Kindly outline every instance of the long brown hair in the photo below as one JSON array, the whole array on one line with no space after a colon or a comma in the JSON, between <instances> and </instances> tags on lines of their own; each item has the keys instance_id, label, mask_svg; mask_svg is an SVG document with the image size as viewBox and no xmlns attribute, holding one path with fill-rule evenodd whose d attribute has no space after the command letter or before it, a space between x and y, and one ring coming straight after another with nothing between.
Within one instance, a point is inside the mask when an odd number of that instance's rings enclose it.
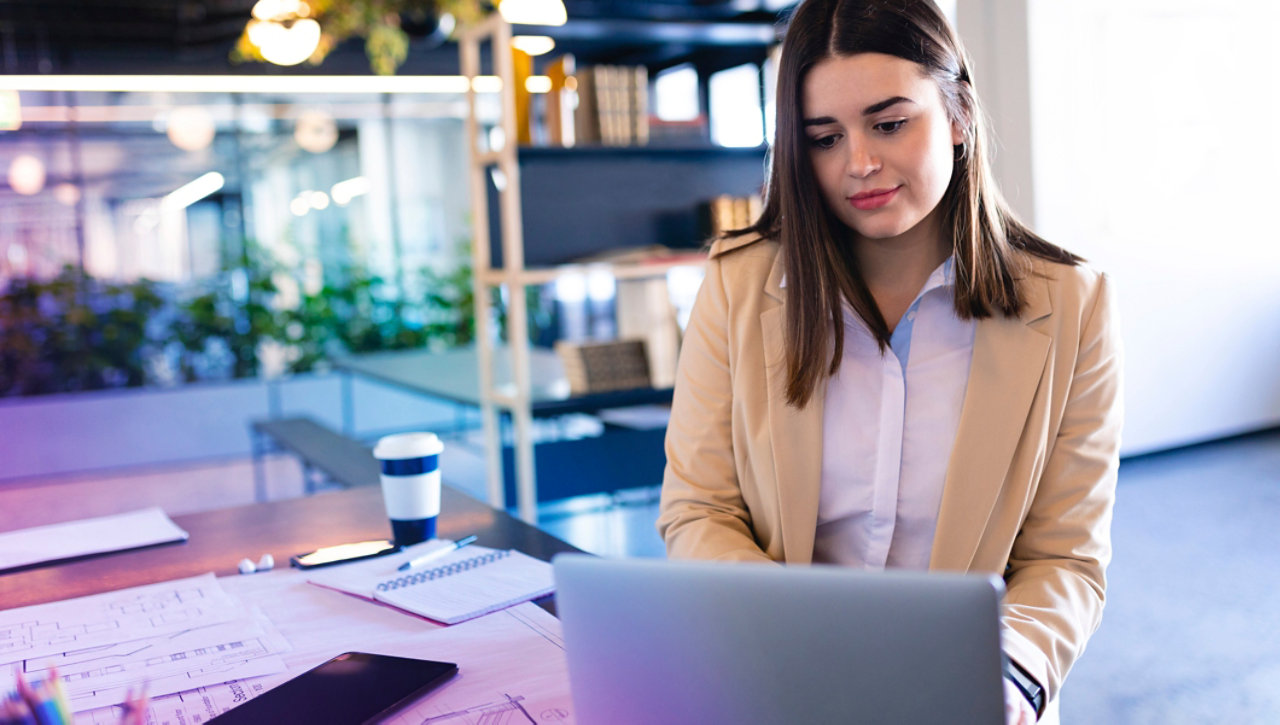
<instances>
[{"instance_id":1,"label":"long brown hair","mask_svg":"<svg viewBox=\"0 0 1280 725\"><path fill-rule=\"evenodd\" d=\"M787 279L787 402L803 408L823 375L832 375L840 368L844 329L841 302L846 299L879 341L882 352L887 349L891 333L859 270L844 225L828 210L814 178L802 122L802 86L808 70L824 59L870 52L892 55L916 63L938 84L949 119L964 131L964 142L956 147L952 179L940 203L943 228L951 232L955 275L955 311L963 319L1016 315L1026 303L1018 282L1028 274L1028 254L1069 265L1080 262L1078 257L1041 239L1016 218L991 177L985 124L971 78L969 61L956 35L939 9L929 0L803 0L789 20L778 71L776 132L763 212L757 223L734 234L753 232L780 242Z\"/></svg>"}]
</instances>

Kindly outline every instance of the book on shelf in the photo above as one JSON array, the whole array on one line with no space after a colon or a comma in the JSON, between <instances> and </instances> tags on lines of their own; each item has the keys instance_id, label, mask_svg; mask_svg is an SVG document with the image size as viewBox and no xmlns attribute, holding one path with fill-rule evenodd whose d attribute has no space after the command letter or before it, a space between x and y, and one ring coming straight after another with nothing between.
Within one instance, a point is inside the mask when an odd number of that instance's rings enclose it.
<instances>
[{"instance_id":1,"label":"book on shelf","mask_svg":"<svg viewBox=\"0 0 1280 725\"><path fill-rule=\"evenodd\" d=\"M517 141L521 145L530 145L533 141L533 102L532 95L527 87L527 81L533 73L533 65L532 56L516 48L512 48L512 57L514 81Z\"/></svg>"},{"instance_id":2,"label":"book on shelf","mask_svg":"<svg viewBox=\"0 0 1280 725\"><path fill-rule=\"evenodd\" d=\"M663 120L655 117L650 119L648 126L648 134L651 146L668 147L705 146L709 144L708 118L704 113L692 119L676 121Z\"/></svg>"},{"instance_id":3,"label":"book on shelf","mask_svg":"<svg viewBox=\"0 0 1280 725\"><path fill-rule=\"evenodd\" d=\"M551 61L544 70L551 81L551 90L546 100L547 141L554 146L606 145L611 146L646 145L650 136L648 72L645 67L608 65L576 66L572 55L566 54Z\"/></svg>"},{"instance_id":4,"label":"book on shelf","mask_svg":"<svg viewBox=\"0 0 1280 725\"><path fill-rule=\"evenodd\" d=\"M548 143L553 146L572 147L576 142L574 116L577 96L574 55L565 53L549 63L544 72L550 80L550 89L546 96L546 122Z\"/></svg>"},{"instance_id":5,"label":"book on shelf","mask_svg":"<svg viewBox=\"0 0 1280 725\"><path fill-rule=\"evenodd\" d=\"M597 95L595 88L595 74L583 68L573 74L576 82L576 100L573 113L574 132L576 145L588 145L600 143L600 128Z\"/></svg>"},{"instance_id":6,"label":"book on shelf","mask_svg":"<svg viewBox=\"0 0 1280 725\"><path fill-rule=\"evenodd\" d=\"M721 195L701 205L701 215L707 236L716 237L730 231L745 228L755 223L759 218L762 211L762 200L759 195L739 196Z\"/></svg>"},{"instance_id":7,"label":"book on shelf","mask_svg":"<svg viewBox=\"0 0 1280 725\"><path fill-rule=\"evenodd\" d=\"M631 100L629 108L631 123L631 144L636 145L647 145L649 141L649 94L648 69L642 66L635 66L630 69L630 82Z\"/></svg>"},{"instance_id":8,"label":"book on shelf","mask_svg":"<svg viewBox=\"0 0 1280 725\"><path fill-rule=\"evenodd\" d=\"M555 344L555 350L562 363L571 391L575 394L597 393L648 387L652 384L645 340L636 339L606 342L593 342L577 343L560 341Z\"/></svg>"}]
</instances>

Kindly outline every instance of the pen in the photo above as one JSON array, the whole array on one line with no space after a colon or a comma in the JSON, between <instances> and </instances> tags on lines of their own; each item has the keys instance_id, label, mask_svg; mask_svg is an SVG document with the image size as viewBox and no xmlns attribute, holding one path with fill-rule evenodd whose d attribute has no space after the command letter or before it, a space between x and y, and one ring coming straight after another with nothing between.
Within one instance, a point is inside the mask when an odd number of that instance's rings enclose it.
<instances>
[{"instance_id":1,"label":"pen","mask_svg":"<svg viewBox=\"0 0 1280 725\"><path fill-rule=\"evenodd\" d=\"M397 569L399 571L406 571L441 557L451 552L466 546L476 541L477 536L471 535L459 540L448 546L433 551L413 559L400 565Z\"/></svg>"}]
</instances>

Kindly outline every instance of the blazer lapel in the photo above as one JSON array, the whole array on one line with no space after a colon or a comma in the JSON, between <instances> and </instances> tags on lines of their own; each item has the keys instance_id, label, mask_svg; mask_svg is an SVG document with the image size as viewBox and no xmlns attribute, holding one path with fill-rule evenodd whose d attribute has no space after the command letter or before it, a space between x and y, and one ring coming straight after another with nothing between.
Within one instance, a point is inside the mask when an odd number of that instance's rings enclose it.
<instances>
[{"instance_id":1,"label":"blazer lapel","mask_svg":"<svg viewBox=\"0 0 1280 725\"><path fill-rule=\"evenodd\" d=\"M1024 287L1028 296L1027 310L1018 318L992 317L977 322L970 373L941 502L930 564L931 569L966 571L976 554L1020 440L1046 364L1051 338L1028 325L1051 313L1045 279L1031 275Z\"/></svg>"},{"instance_id":2,"label":"blazer lapel","mask_svg":"<svg viewBox=\"0 0 1280 725\"><path fill-rule=\"evenodd\" d=\"M781 286L783 274L782 254L778 253L763 292L778 302L771 305L766 301L761 317L767 385L769 436L774 467L774 486L785 559L789 563L809 563L812 559L820 493L823 410L826 383L824 376L803 411L786 404L785 395L787 371L785 355L785 291Z\"/></svg>"}]
</instances>

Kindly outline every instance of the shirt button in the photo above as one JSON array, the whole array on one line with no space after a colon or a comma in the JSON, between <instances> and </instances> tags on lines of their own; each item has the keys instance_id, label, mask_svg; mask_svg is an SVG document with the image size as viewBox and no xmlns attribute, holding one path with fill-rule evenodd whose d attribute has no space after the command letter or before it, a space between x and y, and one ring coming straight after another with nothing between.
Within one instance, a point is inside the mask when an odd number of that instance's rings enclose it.
<instances>
[{"instance_id":1,"label":"shirt button","mask_svg":"<svg viewBox=\"0 0 1280 725\"><path fill-rule=\"evenodd\" d=\"M912 311L907 314L907 317L908 321L914 321L915 317L915 311Z\"/></svg>"}]
</instances>

